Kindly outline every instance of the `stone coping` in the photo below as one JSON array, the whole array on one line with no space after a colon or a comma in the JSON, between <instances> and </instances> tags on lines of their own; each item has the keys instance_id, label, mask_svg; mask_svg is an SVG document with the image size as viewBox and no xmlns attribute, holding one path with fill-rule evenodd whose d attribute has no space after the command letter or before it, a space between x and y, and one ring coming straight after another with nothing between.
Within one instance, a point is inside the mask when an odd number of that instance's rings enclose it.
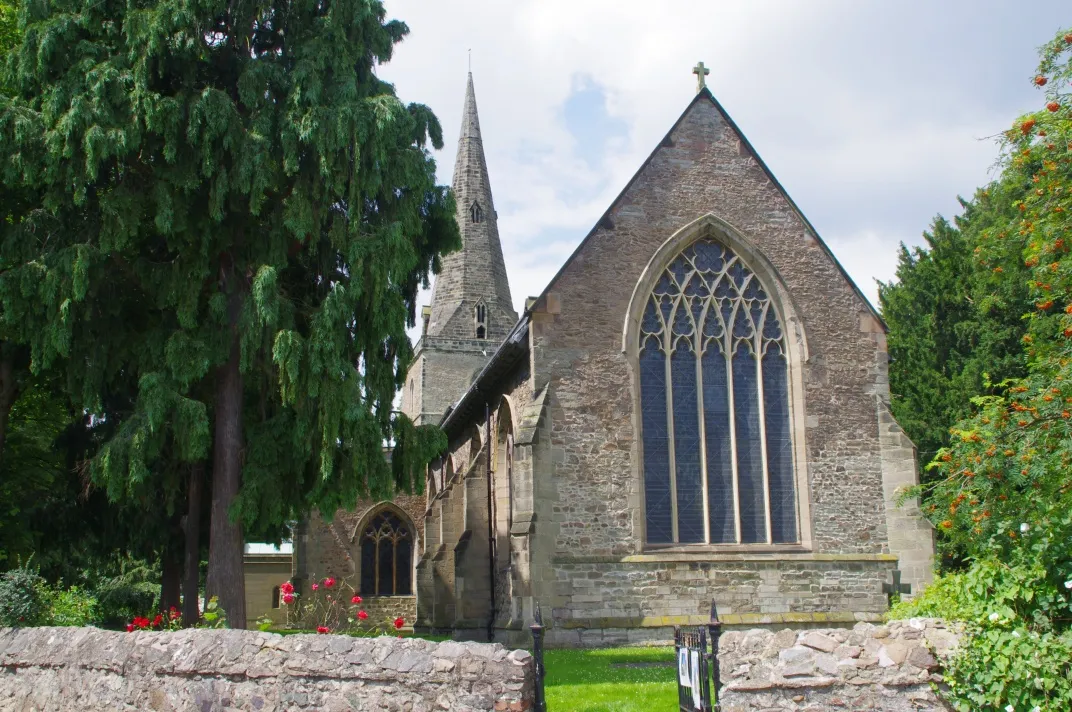
<instances>
[{"instance_id":1,"label":"stone coping","mask_svg":"<svg viewBox=\"0 0 1072 712\"><path fill-rule=\"evenodd\" d=\"M836 624L850 625L862 622L871 623L880 622L885 615L878 613L856 613L844 611L830 612L749 613L737 613L722 614L718 617L724 626L765 626L785 624L789 625ZM567 629L648 628L659 627L705 625L710 622L709 614L695 615L576 618L554 624Z\"/></svg>"},{"instance_id":2,"label":"stone coping","mask_svg":"<svg viewBox=\"0 0 1072 712\"><path fill-rule=\"evenodd\" d=\"M672 552L650 552L621 556L580 556L558 555L553 558L552 563L557 564L622 563L637 564L687 563L750 562L778 562L783 561L822 562L896 563L900 558L895 554L871 554L861 553L839 554L804 552L789 553L765 552L720 552L715 549L695 552L676 551Z\"/></svg>"}]
</instances>

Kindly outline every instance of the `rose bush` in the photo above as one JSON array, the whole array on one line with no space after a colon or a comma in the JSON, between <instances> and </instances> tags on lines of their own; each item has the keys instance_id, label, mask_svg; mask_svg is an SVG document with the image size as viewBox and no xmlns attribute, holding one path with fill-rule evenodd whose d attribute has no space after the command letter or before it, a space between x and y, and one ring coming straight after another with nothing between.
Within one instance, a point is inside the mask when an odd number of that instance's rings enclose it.
<instances>
[{"instance_id":1,"label":"rose bush","mask_svg":"<svg viewBox=\"0 0 1072 712\"><path fill-rule=\"evenodd\" d=\"M292 582L287 581L280 584L281 599L287 608L287 625L293 627L312 626L318 633L343 632L353 635L374 636L399 633L405 626L405 620L401 617L371 623L369 613L360 606L365 600L348 584L329 576L310 583L310 595L302 597L296 590ZM260 627L267 630L275 624L266 618ZM348 589L348 594L343 592L343 588Z\"/></svg>"}]
</instances>

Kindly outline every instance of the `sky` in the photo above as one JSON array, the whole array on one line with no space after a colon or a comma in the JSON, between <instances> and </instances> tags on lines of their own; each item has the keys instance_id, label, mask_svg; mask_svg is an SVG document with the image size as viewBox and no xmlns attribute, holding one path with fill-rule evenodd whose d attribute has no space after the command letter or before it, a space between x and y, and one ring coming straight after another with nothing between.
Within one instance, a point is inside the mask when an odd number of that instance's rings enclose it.
<instances>
[{"instance_id":1,"label":"sky","mask_svg":"<svg viewBox=\"0 0 1072 712\"><path fill-rule=\"evenodd\" d=\"M958 214L957 198L994 179L997 147L993 137L1024 112L1040 105L1043 96L1032 84L1038 47L1072 22L1067 0L1036 0L1028 5L987 0L864 2L857 0L637 1L629 0L384 0L388 16L405 21L412 31L378 75L394 84L403 101L429 104L443 125L445 146L436 156L439 180L450 184L470 56L483 139L513 301L520 314L526 297L539 294L694 97L697 85L691 68L701 59L711 70L707 84L867 297L877 305L877 284L894 278L899 244L917 245L934 216Z\"/></svg>"}]
</instances>

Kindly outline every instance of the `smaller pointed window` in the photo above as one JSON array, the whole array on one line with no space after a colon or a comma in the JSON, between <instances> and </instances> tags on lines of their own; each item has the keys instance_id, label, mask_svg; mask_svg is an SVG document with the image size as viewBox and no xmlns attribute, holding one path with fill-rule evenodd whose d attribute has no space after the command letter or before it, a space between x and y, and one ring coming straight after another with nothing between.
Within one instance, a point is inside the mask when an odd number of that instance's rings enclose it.
<instances>
[{"instance_id":1,"label":"smaller pointed window","mask_svg":"<svg viewBox=\"0 0 1072 712\"><path fill-rule=\"evenodd\" d=\"M474 311L475 333L477 339L485 339L487 334L487 310L486 306L483 302L479 302L476 306Z\"/></svg>"},{"instance_id":2,"label":"smaller pointed window","mask_svg":"<svg viewBox=\"0 0 1072 712\"><path fill-rule=\"evenodd\" d=\"M475 224L484 222L484 213L482 208L479 203L474 201L469 209L470 221Z\"/></svg>"}]
</instances>

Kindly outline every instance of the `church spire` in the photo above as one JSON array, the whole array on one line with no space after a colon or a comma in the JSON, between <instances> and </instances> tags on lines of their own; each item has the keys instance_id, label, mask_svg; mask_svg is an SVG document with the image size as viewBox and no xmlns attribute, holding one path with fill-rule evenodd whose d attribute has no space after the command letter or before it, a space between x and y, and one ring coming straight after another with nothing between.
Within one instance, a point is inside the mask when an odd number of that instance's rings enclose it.
<instances>
[{"instance_id":1,"label":"church spire","mask_svg":"<svg viewBox=\"0 0 1072 712\"><path fill-rule=\"evenodd\" d=\"M457 339L486 339L498 342L505 337L518 319L512 304L482 142L472 74L469 72L452 187L457 205L457 221L462 234L462 249L443 258L441 271L434 284L427 336Z\"/></svg>"}]
</instances>

